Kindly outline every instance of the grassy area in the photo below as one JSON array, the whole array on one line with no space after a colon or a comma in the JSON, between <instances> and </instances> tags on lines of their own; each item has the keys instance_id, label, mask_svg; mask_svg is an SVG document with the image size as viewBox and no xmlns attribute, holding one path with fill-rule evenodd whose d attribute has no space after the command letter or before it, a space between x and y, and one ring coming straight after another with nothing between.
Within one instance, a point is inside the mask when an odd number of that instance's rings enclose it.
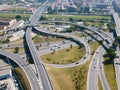
<instances>
[{"instance_id":1,"label":"grassy area","mask_svg":"<svg viewBox=\"0 0 120 90\"><path fill-rule=\"evenodd\" d=\"M108 28L104 28L103 31L108 32L111 30Z\"/></svg>"},{"instance_id":2,"label":"grassy area","mask_svg":"<svg viewBox=\"0 0 120 90\"><path fill-rule=\"evenodd\" d=\"M95 52L97 48L100 44L96 42L90 42L89 45L90 43L92 52Z\"/></svg>"},{"instance_id":3,"label":"grassy area","mask_svg":"<svg viewBox=\"0 0 120 90\"><path fill-rule=\"evenodd\" d=\"M103 90L102 84L100 80L100 77L98 77L98 90Z\"/></svg>"},{"instance_id":4,"label":"grassy area","mask_svg":"<svg viewBox=\"0 0 120 90\"><path fill-rule=\"evenodd\" d=\"M0 16L1 20L3 18L15 18L15 16L20 15L22 18L23 19L27 17L28 19L30 16L30 14L1 14L0 12Z\"/></svg>"},{"instance_id":5,"label":"grassy area","mask_svg":"<svg viewBox=\"0 0 120 90\"><path fill-rule=\"evenodd\" d=\"M98 22L93 22L87 21L89 22L85 22L86 27L87 26L91 26L98 27L105 25L104 24L102 21L101 23L97 21Z\"/></svg>"},{"instance_id":6,"label":"grassy area","mask_svg":"<svg viewBox=\"0 0 120 90\"><path fill-rule=\"evenodd\" d=\"M21 39L14 41L10 42L13 43L16 45L22 45L23 43L23 39L21 37Z\"/></svg>"},{"instance_id":7,"label":"grassy area","mask_svg":"<svg viewBox=\"0 0 120 90\"><path fill-rule=\"evenodd\" d=\"M55 51L54 53L43 55L42 58L43 62L47 63L51 63L56 64L54 63L59 64L63 64L72 63L81 59L85 54L85 48L84 47L80 48L78 47L80 46L76 46L71 48L61 50L59 51Z\"/></svg>"},{"instance_id":8,"label":"grassy area","mask_svg":"<svg viewBox=\"0 0 120 90\"><path fill-rule=\"evenodd\" d=\"M33 40L35 44L38 43L45 43L52 42L61 41L63 39L59 38L54 38L50 36L47 37L45 36L38 35L34 37Z\"/></svg>"},{"instance_id":9,"label":"grassy area","mask_svg":"<svg viewBox=\"0 0 120 90\"><path fill-rule=\"evenodd\" d=\"M51 81L53 85L53 89L56 90L67 90L65 89L72 90L86 90L87 80L87 71L88 73L89 63L90 61L85 64L84 65L72 68L62 69L48 67L46 68L49 74Z\"/></svg>"},{"instance_id":10,"label":"grassy area","mask_svg":"<svg viewBox=\"0 0 120 90\"><path fill-rule=\"evenodd\" d=\"M4 49L6 50L13 53L15 50L14 48L6 48L8 49ZM24 48L19 48L18 52L24 52Z\"/></svg>"},{"instance_id":11,"label":"grassy area","mask_svg":"<svg viewBox=\"0 0 120 90\"><path fill-rule=\"evenodd\" d=\"M97 19L111 19L111 17L109 16L94 16L90 15L92 16L86 15L52 15L48 14L50 15L42 15L46 17L46 18L50 18L63 19L69 19L70 17L74 19L94 19L92 20Z\"/></svg>"},{"instance_id":12,"label":"grassy area","mask_svg":"<svg viewBox=\"0 0 120 90\"><path fill-rule=\"evenodd\" d=\"M9 8L9 10L15 11L19 11L30 10L27 8Z\"/></svg>"},{"instance_id":13,"label":"grassy area","mask_svg":"<svg viewBox=\"0 0 120 90\"><path fill-rule=\"evenodd\" d=\"M78 32L75 32L77 33L74 33L74 35L80 37L80 38L85 37L86 37L87 34L85 33L80 32L82 33Z\"/></svg>"},{"instance_id":14,"label":"grassy area","mask_svg":"<svg viewBox=\"0 0 120 90\"><path fill-rule=\"evenodd\" d=\"M104 64L104 71L108 82L111 90L118 90L117 87L115 75L114 65L112 64ZM107 61L108 59L109 58L104 58L104 61Z\"/></svg>"},{"instance_id":15,"label":"grassy area","mask_svg":"<svg viewBox=\"0 0 120 90\"><path fill-rule=\"evenodd\" d=\"M54 68L46 66L46 68L50 77L51 83L52 81L53 89L56 90L67 90L65 89L72 90L86 90L87 82L87 73L89 68L89 64L92 57L92 55L90 59L90 60L84 64L83 65L71 68L63 69ZM98 42L93 42L92 44L91 42L92 50L93 50L97 49L99 46L100 45L96 43ZM96 45L95 47L92 45Z\"/></svg>"},{"instance_id":16,"label":"grassy area","mask_svg":"<svg viewBox=\"0 0 120 90\"><path fill-rule=\"evenodd\" d=\"M20 67L16 67L15 69L14 67L14 71L17 77L21 84L23 88L23 90L31 90L31 88L28 80L27 77Z\"/></svg>"}]
</instances>

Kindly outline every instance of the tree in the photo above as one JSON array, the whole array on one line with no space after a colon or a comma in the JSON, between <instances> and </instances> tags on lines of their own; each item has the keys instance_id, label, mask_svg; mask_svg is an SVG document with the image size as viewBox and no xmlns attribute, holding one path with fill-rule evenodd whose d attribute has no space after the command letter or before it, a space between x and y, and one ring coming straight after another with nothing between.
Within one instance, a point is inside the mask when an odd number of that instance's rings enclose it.
<instances>
[{"instance_id":1,"label":"tree","mask_svg":"<svg viewBox=\"0 0 120 90\"><path fill-rule=\"evenodd\" d=\"M38 45L41 47L42 45L43 44Z\"/></svg>"},{"instance_id":2,"label":"tree","mask_svg":"<svg viewBox=\"0 0 120 90\"><path fill-rule=\"evenodd\" d=\"M46 20L46 17L42 16L41 16L40 20Z\"/></svg>"},{"instance_id":3,"label":"tree","mask_svg":"<svg viewBox=\"0 0 120 90\"><path fill-rule=\"evenodd\" d=\"M63 44L65 44L65 41L63 41Z\"/></svg>"},{"instance_id":4,"label":"tree","mask_svg":"<svg viewBox=\"0 0 120 90\"><path fill-rule=\"evenodd\" d=\"M9 43L11 41L7 38L6 40L2 41L2 43Z\"/></svg>"},{"instance_id":5,"label":"tree","mask_svg":"<svg viewBox=\"0 0 120 90\"><path fill-rule=\"evenodd\" d=\"M71 17L70 16L69 21L73 22L75 20Z\"/></svg>"},{"instance_id":6,"label":"tree","mask_svg":"<svg viewBox=\"0 0 120 90\"><path fill-rule=\"evenodd\" d=\"M19 49L19 47L15 47L15 49L14 53L18 53Z\"/></svg>"},{"instance_id":7,"label":"tree","mask_svg":"<svg viewBox=\"0 0 120 90\"><path fill-rule=\"evenodd\" d=\"M111 63L116 56L116 53L114 52L110 52L112 53L108 53L110 61Z\"/></svg>"},{"instance_id":8,"label":"tree","mask_svg":"<svg viewBox=\"0 0 120 90\"><path fill-rule=\"evenodd\" d=\"M112 45L115 49L118 45L118 42L116 41L115 40L112 44Z\"/></svg>"},{"instance_id":9,"label":"tree","mask_svg":"<svg viewBox=\"0 0 120 90\"><path fill-rule=\"evenodd\" d=\"M73 47L71 43L70 46L71 49Z\"/></svg>"},{"instance_id":10,"label":"tree","mask_svg":"<svg viewBox=\"0 0 120 90\"><path fill-rule=\"evenodd\" d=\"M54 48L53 53L55 53L55 49Z\"/></svg>"},{"instance_id":11,"label":"tree","mask_svg":"<svg viewBox=\"0 0 120 90\"><path fill-rule=\"evenodd\" d=\"M39 50L39 46L36 46L37 50Z\"/></svg>"},{"instance_id":12,"label":"tree","mask_svg":"<svg viewBox=\"0 0 120 90\"><path fill-rule=\"evenodd\" d=\"M120 36L119 36L117 38L116 36L116 40L118 41L119 44L120 42Z\"/></svg>"},{"instance_id":13,"label":"tree","mask_svg":"<svg viewBox=\"0 0 120 90\"><path fill-rule=\"evenodd\" d=\"M109 58L109 63L113 62L113 61L116 56L115 49L110 47L107 51L107 53L103 56Z\"/></svg>"},{"instance_id":14,"label":"tree","mask_svg":"<svg viewBox=\"0 0 120 90\"><path fill-rule=\"evenodd\" d=\"M79 27L79 28L81 31L85 29L84 27Z\"/></svg>"},{"instance_id":15,"label":"tree","mask_svg":"<svg viewBox=\"0 0 120 90\"><path fill-rule=\"evenodd\" d=\"M115 49L110 47L107 51L108 53L112 53L115 52Z\"/></svg>"},{"instance_id":16,"label":"tree","mask_svg":"<svg viewBox=\"0 0 120 90\"><path fill-rule=\"evenodd\" d=\"M66 32L72 32L72 29L68 28L67 27Z\"/></svg>"},{"instance_id":17,"label":"tree","mask_svg":"<svg viewBox=\"0 0 120 90\"><path fill-rule=\"evenodd\" d=\"M20 15L16 15L15 17L17 21L21 20L21 16Z\"/></svg>"}]
</instances>

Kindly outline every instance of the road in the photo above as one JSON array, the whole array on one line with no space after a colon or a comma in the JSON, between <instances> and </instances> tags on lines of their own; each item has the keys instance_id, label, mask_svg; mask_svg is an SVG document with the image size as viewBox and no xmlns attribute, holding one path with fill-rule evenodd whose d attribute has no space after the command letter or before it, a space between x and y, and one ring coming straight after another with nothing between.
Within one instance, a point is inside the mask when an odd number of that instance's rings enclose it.
<instances>
[{"instance_id":1,"label":"road","mask_svg":"<svg viewBox=\"0 0 120 90\"><path fill-rule=\"evenodd\" d=\"M39 19L41 16L45 8L46 6L47 8L47 3L50 1L48 0L34 12L32 16L31 14L31 17L29 19L30 25L34 25L33 26L36 24L38 24L36 23L40 20Z\"/></svg>"},{"instance_id":2,"label":"road","mask_svg":"<svg viewBox=\"0 0 120 90\"><path fill-rule=\"evenodd\" d=\"M117 58L114 59L114 64L115 70L116 78L118 89L119 90L120 90L120 51L119 47L115 48L117 49L117 56L116 54Z\"/></svg>"},{"instance_id":3,"label":"road","mask_svg":"<svg viewBox=\"0 0 120 90\"><path fill-rule=\"evenodd\" d=\"M82 63L80 62L78 62L78 65ZM59 66L62 67L67 67L65 66ZM76 63L73 64L76 66ZM68 64L67 68L69 66ZM67 37L69 36L64 36ZM103 38L105 39L104 36ZM83 60L85 61L84 58ZM72 66L74 65L69 65ZM100 36L102 36L101 34Z\"/></svg>"},{"instance_id":4,"label":"road","mask_svg":"<svg viewBox=\"0 0 120 90\"><path fill-rule=\"evenodd\" d=\"M35 27L36 30L40 32L45 34L52 35L65 38L73 41L78 42L76 43L81 45L81 42L83 44L86 50L86 54L85 55L82 59L83 60L79 60L81 61L77 63L80 64L82 62L83 63L85 63L88 59L90 57L90 53L91 53L90 47L87 42L83 40L76 36L68 34L60 33L50 32L46 30L44 30L39 27ZM74 65L68 65L68 67L72 67ZM83 61L84 61L85 62L83 62ZM75 63L74 64L75 66Z\"/></svg>"},{"instance_id":5,"label":"road","mask_svg":"<svg viewBox=\"0 0 120 90\"><path fill-rule=\"evenodd\" d=\"M117 55L117 57L119 57L114 59L114 64L116 77L117 84L118 90L120 90L120 69L119 65L120 61L120 51L119 47L120 45L118 45L117 49L116 47L117 53L116 51ZM116 29L116 35L119 36L120 36L120 18L117 12L114 11L114 9L110 10L112 11L112 13L116 26L115 31Z\"/></svg>"},{"instance_id":6,"label":"road","mask_svg":"<svg viewBox=\"0 0 120 90\"><path fill-rule=\"evenodd\" d=\"M44 65L43 65L41 60L34 45L32 40L31 33L31 29L33 28L27 28L26 32L25 36L26 34L25 38L26 37L27 44L29 48L31 54L34 61L37 72L37 77L41 80L42 84L42 89L45 90L52 90L51 82L50 81L46 71L45 70Z\"/></svg>"},{"instance_id":7,"label":"road","mask_svg":"<svg viewBox=\"0 0 120 90\"><path fill-rule=\"evenodd\" d=\"M100 54L99 67L99 75L102 85L103 89L106 90L110 90L110 89L107 79L105 75L103 64L103 54L105 53L105 49L104 51L103 49L104 53L102 52L101 56ZM102 46L102 48L103 48L103 47Z\"/></svg>"},{"instance_id":8,"label":"road","mask_svg":"<svg viewBox=\"0 0 120 90\"><path fill-rule=\"evenodd\" d=\"M113 17L114 20L116 25L116 30L115 28L117 36L120 36L120 18L117 12L114 11L114 9L112 9L112 13Z\"/></svg>"},{"instance_id":9,"label":"road","mask_svg":"<svg viewBox=\"0 0 120 90\"><path fill-rule=\"evenodd\" d=\"M34 90L40 90L40 87L37 79L34 72L32 71L30 66L23 60L17 55L12 53L10 53L2 49L0 49L0 55L4 56L8 58L14 62L18 65L20 66L20 67L24 72L28 79L30 83L31 89Z\"/></svg>"},{"instance_id":10,"label":"road","mask_svg":"<svg viewBox=\"0 0 120 90\"><path fill-rule=\"evenodd\" d=\"M43 21L45 22L40 22L43 23L48 22L46 23L54 22L58 22L70 24L75 25L77 25L81 27L85 27L84 28L89 30L95 33L101 37L102 39L107 41L107 43L110 43L115 39L112 37L107 33L102 30L97 29L97 28L86 26L82 24L79 24L71 22L59 21ZM107 36L102 35L105 34ZM108 39L108 37L109 37L109 38Z\"/></svg>"},{"instance_id":11,"label":"road","mask_svg":"<svg viewBox=\"0 0 120 90\"><path fill-rule=\"evenodd\" d=\"M90 67L88 72L87 85L87 90L98 90L98 75L100 75L100 79L104 90L110 90L109 86L107 81L103 70L102 59L103 55L105 52L104 48L101 46L96 50L96 51L94 55L93 54L92 62L91 62L89 67Z\"/></svg>"},{"instance_id":12,"label":"road","mask_svg":"<svg viewBox=\"0 0 120 90\"><path fill-rule=\"evenodd\" d=\"M36 50L35 46L33 44L30 34L32 28L27 28L26 33L26 38L28 46L30 50L32 56L36 65L38 77L41 79L43 87L44 90L51 90L51 86L48 79L46 71L45 71L41 61ZM61 36L67 38L68 38L75 41L79 43L82 43L80 42L84 43L86 50L87 50L89 51L86 51L86 55L85 58L89 58L88 57L90 54L90 50L89 45L86 45L88 44L78 38L74 36L64 34L58 33L53 33L46 31L41 30L41 28L38 29L37 27L37 30L43 33L46 33L50 35L60 36L61 38ZM39 18L44 10L44 6L40 7L36 10L36 11L31 17L29 20L30 22L30 26L33 25L35 25L39 19ZM101 36L105 41L107 39L103 37L102 34L99 33L94 30L94 32ZM82 26L88 29L92 30L94 29L90 27Z\"/></svg>"},{"instance_id":13,"label":"road","mask_svg":"<svg viewBox=\"0 0 120 90\"><path fill-rule=\"evenodd\" d=\"M88 73L87 86L87 90L98 90L98 74L99 74L102 85L104 90L110 90L110 87L109 86L106 78L105 75L103 68L103 64L102 63L103 59L102 58L105 52L104 48L103 48L101 45L95 53L92 59L92 61L90 65L90 67ZM103 38L108 38L105 40L109 40L109 43L110 44L112 45L112 43L114 39L110 36L108 36L110 35L102 32L100 32L103 36ZM108 43L102 43L108 48L111 46L109 45L108 46ZM94 79L91 78L94 77Z\"/></svg>"},{"instance_id":14,"label":"road","mask_svg":"<svg viewBox=\"0 0 120 90\"><path fill-rule=\"evenodd\" d=\"M33 42L32 41L31 32L32 28L27 28L25 36L26 38L27 44L31 54L34 61L37 73L37 76L40 81L41 81L42 85L42 89L45 90L52 90L52 86L48 75L45 69L43 64L42 63L41 59L38 54ZM43 5L36 10L33 15L29 18L30 26L33 25L34 26L38 21L42 14L44 10L46 5L47 5L48 1L46 1Z\"/></svg>"},{"instance_id":15,"label":"road","mask_svg":"<svg viewBox=\"0 0 120 90\"><path fill-rule=\"evenodd\" d=\"M68 38L68 37L71 37L70 39L72 38L71 35L68 35L67 34L64 36L64 34L61 33L59 34L59 33L50 32L46 30L41 29L40 27L35 27L36 30L38 30L39 32L44 33L49 35L63 36ZM88 87L89 89L88 90L92 90L92 88L94 88L94 90L96 90L98 88L93 85L96 85L96 83L98 80L97 80L98 78L94 78L94 80L91 79L87 79L89 82L88 84L90 84L90 87ZM101 76L100 79L103 80L102 83L106 83L104 84L103 88L107 88L109 90L109 87L107 83L108 83L107 80L104 81L102 78L105 78L103 76L105 76L104 73L103 69L101 69L101 72L103 72L103 73L100 74ZM102 37L105 41L112 38L108 38L106 39L106 37L105 37L100 32L94 31L96 29L92 30L93 28L90 27L86 27L92 31L93 31L98 34L99 36ZM94 77L96 77L98 74L97 73L96 70L93 69L91 70L92 72L89 73L92 74L91 76L88 75L88 77L92 78L93 77L93 75L96 75ZM110 45L112 43L112 40L109 40ZM107 44L107 47L109 47L107 43L104 43L104 44ZM93 65L92 64L90 68L92 68L94 64ZM102 51L101 54L104 54ZM78 65L80 62L78 62ZM98 65L100 66L99 64ZM63 67L63 66L60 66ZM77 40L78 41L78 40ZM82 60L81 60L82 61ZM70 65L71 66L71 65ZM56 66L57 67L57 66ZM105 79L106 79L106 78Z\"/></svg>"},{"instance_id":16,"label":"road","mask_svg":"<svg viewBox=\"0 0 120 90\"><path fill-rule=\"evenodd\" d=\"M103 47L101 47L99 51L96 51L100 53L99 54L95 54L94 58L100 59L95 61L97 62L95 62L93 61L91 66L90 69L91 67L90 73L91 74L87 76L91 78L89 79L88 80L90 85L88 86L91 86L87 88L90 88L87 90L93 90L94 87L94 90L97 90L97 82L96 84L98 77L97 79L98 73L98 71L99 69L100 79L102 82L103 88L106 90L110 90L108 83L105 76L102 64L102 58L105 51ZM111 44L113 41L110 36L105 33L103 33L107 36L105 37L102 35L104 39L107 38L107 41L108 39ZM48 32L47 34L49 34L53 35L54 34L56 33L52 33L44 30L43 32L45 33ZM95 70L93 69L96 68L96 63L97 64L97 67L100 67ZM58 67L57 64L56 67ZM93 78L94 76L94 80Z\"/></svg>"}]
</instances>

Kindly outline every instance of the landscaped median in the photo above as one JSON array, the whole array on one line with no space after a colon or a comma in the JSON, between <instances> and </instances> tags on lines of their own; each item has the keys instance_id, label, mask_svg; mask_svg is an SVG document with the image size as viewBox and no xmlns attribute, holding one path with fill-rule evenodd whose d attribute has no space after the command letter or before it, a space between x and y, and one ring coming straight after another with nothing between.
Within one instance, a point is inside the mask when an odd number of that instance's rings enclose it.
<instances>
[{"instance_id":1,"label":"landscaped median","mask_svg":"<svg viewBox=\"0 0 120 90\"><path fill-rule=\"evenodd\" d=\"M28 80L27 77L23 71L20 67L17 67L13 69L17 77L17 78L22 86L23 90L31 90L31 88Z\"/></svg>"},{"instance_id":2,"label":"landscaped median","mask_svg":"<svg viewBox=\"0 0 120 90\"><path fill-rule=\"evenodd\" d=\"M98 90L103 90L102 84L100 80L100 77L98 77Z\"/></svg>"},{"instance_id":3,"label":"landscaped median","mask_svg":"<svg viewBox=\"0 0 120 90\"><path fill-rule=\"evenodd\" d=\"M114 63L114 59L116 56L116 51L115 53L116 49L114 48L116 48L118 44L115 42L113 42L112 46L114 47L109 47L111 48L107 49L107 51L104 55L104 59L103 63L104 67L104 71L109 85L111 90L118 90L117 87L116 79L115 72Z\"/></svg>"},{"instance_id":4,"label":"landscaped median","mask_svg":"<svg viewBox=\"0 0 120 90\"><path fill-rule=\"evenodd\" d=\"M111 90L118 90L117 87L115 75L115 71L113 63L105 63L106 62L108 62L109 58L104 58L104 62L103 66L104 64L104 70L106 77L108 81L108 83L110 87Z\"/></svg>"},{"instance_id":5,"label":"landscaped median","mask_svg":"<svg viewBox=\"0 0 120 90\"><path fill-rule=\"evenodd\" d=\"M8 48L4 49L6 50L13 53L17 53L24 52L24 48L14 47L16 48Z\"/></svg>"},{"instance_id":6,"label":"landscaped median","mask_svg":"<svg viewBox=\"0 0 120 90\"><path fill-rule=\"evenodd\" d=\"M46 66L46 68L48 73L53 86L53 89L56 90L67 90L65 89L72 90L86 90L87 82L87 73L89 68L89 64L91 60L91 57L90 60L84 64L83 65L70 68L55 68ZM59 53L57 54L53 54L53 57L57 57L58 56L58 60L60 56L65 55L63 54L66 52L67 54L67 49L65 50L57 51L54 53ZM91 42L90 45L91 43L91 47L92 51L95 51L99 46L100 45L96 42ZM72 54L68 54L68 56L66 56L68 57L62 56L66 58L65 59L64 61L66 61L69 56L71 57L73 53L74 55L74 51L77 51L78 47L73 47L73 52L71 49L69 52L71 51ZM82 55L80 53L82 52L78 51L80 52L75 52L78 53L78 56ZM47 55L45 55L44 58L47 58ZM60 55L59 57L58 55L58 54ZM74 59L75 58L71 59L74 60ZM49 55L51 55L50 53ZM51 59L50 61L52 61ZM77 49L74 49L75 48Z\"/></svg>"}]
</instances>

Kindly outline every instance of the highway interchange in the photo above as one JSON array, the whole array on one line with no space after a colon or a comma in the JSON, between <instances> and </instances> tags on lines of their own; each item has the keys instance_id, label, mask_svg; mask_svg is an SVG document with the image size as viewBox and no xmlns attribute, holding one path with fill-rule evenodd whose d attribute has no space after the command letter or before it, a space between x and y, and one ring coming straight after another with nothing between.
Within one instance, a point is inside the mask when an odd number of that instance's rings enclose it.
<instances>
[{"instance_id":1,"label":"highway interchange","mask_svg":"<svg viewBox=\"0 0 120 90\"><path fill-rule=\"evenodd\" d=\"M1 49L0 50L0 55L6 56L7 57L17 63L23 70L28 78L29 81L31 86L32 90L41 90L39 89L46 90L52 90L52 86L49 78L47 73L45 69L42 61L38 54L38 52L35 47L33 43L32 38L30 34L31 34L31 30L33 29L41 33L59 37L66 38L73 41L78 42L76 43L80 44L82 43L86 49L86 53L80 61L78 61L78 64L74 63L65 65L55 65L51 64L51 66L54 66L58 68L67 68L77 66L83 64L88 60L89 60L91 52L89 44L85 41L81 39L76 36L73 35L60 33L50 32L38 26L39 27L33 27L32 29L31 25L33 25L34 26L38 21L44 10L45 6L48 3L45 3L45 4L37 9L34 14L30 17L29 22L30 22L30 26L26 26L26 31L25 35L27 43L28 46L33 59L35 64L36 69L36 73L34 74L32 70L31 70L29 65L27 65L19 56L15 56L17 55L5 51ZM87 90L97 90L98 88L97 82L98 78L98 74L100 77L100 79L102 83L104 90L110 90L110 88L106 79L105 76L102 63L102 59L104 52L105 54L105 50L102 45L96 51L94 55L93 56L88 73L87 86ZM99 36L105 41L104 45L108 48L110 47L114 39L114 38L105 33L106 32L100 31L96 31L96 29L92 27L87 27L83 25L81 26L84 27L89 30L96 33ZM118 65L115 64L115 68L119 69ZM43 85L39 86L39 79L42 84ZM119 71L116 76L119 78ZM120 82L118 78L117 85ZM118 27L116 28L119 28L119 24ZM119 52L119 49L117 49L118 51ZM109 46L108 44L109 41ZM116 62L117 63L120 61ZM118 32L117 30L116 32ZM119 53L117 54L119 55ZM84 58L85 56L85 60ZM94 76L94 80L93 78Z\"/></svg>"}]
</instances>

